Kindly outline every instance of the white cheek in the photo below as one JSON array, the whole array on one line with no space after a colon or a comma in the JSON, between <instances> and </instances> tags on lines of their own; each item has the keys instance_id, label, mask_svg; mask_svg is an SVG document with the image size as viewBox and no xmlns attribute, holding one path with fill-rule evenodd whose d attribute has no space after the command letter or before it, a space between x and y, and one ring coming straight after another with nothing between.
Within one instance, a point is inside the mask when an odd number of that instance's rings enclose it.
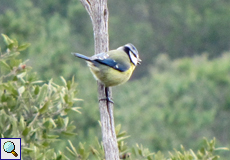
<instances>
[{"instance_id":1,"label":"white cheek","mask_svg":"<svg viewBox=\"0 0 230 160\"><path fill-rule=\"evenodd\" d=\"M137 58L131 53L130 54L130 58L131 60L134 64L136 66L138 62Z\"/></svg>"}]
</instances>

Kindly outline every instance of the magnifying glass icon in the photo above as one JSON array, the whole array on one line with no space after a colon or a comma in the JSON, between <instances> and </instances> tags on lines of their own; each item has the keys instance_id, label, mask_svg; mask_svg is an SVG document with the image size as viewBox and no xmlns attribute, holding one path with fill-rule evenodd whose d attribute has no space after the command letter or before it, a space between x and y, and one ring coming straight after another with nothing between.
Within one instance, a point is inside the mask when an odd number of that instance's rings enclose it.
<instances>
[{"instance_id":1,"label":"magnifying glass icon","mask_svg":"<svg viewBox=\"0 0 230 160\"><path fill-rule=\"evenodd\" d=\"M15 146L13 142L9 141L8 141L4 143L3 147L4 151L8 153L12 153L16 158L18 155L15 151Z\"/></svg>"}]
</instances>

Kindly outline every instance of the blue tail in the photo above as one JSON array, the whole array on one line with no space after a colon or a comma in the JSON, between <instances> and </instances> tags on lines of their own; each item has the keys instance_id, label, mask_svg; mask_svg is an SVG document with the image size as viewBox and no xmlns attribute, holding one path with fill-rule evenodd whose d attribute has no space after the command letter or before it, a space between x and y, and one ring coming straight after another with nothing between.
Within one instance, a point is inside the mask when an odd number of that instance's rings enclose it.
<instances>
[{"instance_id":1,"label":"blue tail","mask_svg":"<svg viewBox=\"0 0 230 160\"><path fill-rule=\"evenodd\" d=\"M83 59L87 61L91 61L90 57L88 57L84 55L77 53L70 53L73 55L79 58Z\"/></svg>"}]
</instances>

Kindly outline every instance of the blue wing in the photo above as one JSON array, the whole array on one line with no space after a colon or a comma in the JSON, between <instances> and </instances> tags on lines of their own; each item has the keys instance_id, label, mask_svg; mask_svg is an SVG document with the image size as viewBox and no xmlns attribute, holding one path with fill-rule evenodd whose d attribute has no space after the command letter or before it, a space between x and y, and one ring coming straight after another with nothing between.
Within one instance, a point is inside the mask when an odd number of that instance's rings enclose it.
<instances>
[{"instance_id":1,"label":"blue wing","mask_svg":"<svg viewBox=\"0 0 230 160\"><path fill-rule=\"evenodd\" d=\"M77 53L71 53L75 56L79 58L83 59L87 61L89 61L95 65L95 66L99 66L100 64L105 65L121 72L123 72L129 69L130 66L119 61L114 60L108 57L110 56L106 53L102 53L95 55L91 57L88 57L84 55Z\"/></svg>"},{"instance_id":2,"label":"blue wing","mask_svg":"<svg viewBox=\"0 0 230 160\"><path fill-rule=\"evenodd\" d=\"M98 59L93 60L99 63L110 67L121 72L123 72L129 69L129 66L118 62L112 59L108 58L106 59L102 59L104 60Z\"/></svg>"}]
</instances>

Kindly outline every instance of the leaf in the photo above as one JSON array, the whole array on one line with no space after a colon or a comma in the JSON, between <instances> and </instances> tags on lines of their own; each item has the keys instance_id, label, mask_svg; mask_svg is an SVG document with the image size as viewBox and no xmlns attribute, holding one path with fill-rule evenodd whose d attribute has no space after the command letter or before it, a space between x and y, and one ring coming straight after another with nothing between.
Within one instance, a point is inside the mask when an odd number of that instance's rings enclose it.
<instances>
[{"instance_id":1,"label":"leaf","mask_svg":"<svg viewBox=\"0 0 230 160\"><path fill-rule=\"evenodd\" d=\"M14 47L14 43L10 43L9 45L8 43L8 48L9 50L13 50L15 46Z\"/></svg>"},{"instance_id":2,"label":"leaf","mask_svg":"<svg viewBox=\"0 0 230 160\"><path fill-rule=\"evenodd\" d=\"M70 146L74 154L74 155L78 155L76 148L75 148L70 140L68 140Z\"/></svg>"},{"instance_id":3,"label":"leaf","mask_svg":"<svg viewBox=\"0 0 230 160\"><path fill-rule=\"evenodd\" d=\"M70 132L74 130L75 128L76 130L76 126L74 125L69 125L66 130L66 131Z\"/></svg>"},{"instance_id":4,"label":"leaf","mask_svg":"<svg viewBox=\"0 0 230 160\"><path fill-rule=\"evenodd\" d=\"M117 135L117 138L119 138L124 136L128 133L125 131L122 132Z\"/></svg>"},{"instance_id":5,"label":"leaf","mask_svg":"<svg viewBox=\"0 0 230 160\"><path fill-rule=\"evenodd\" d=\"M17 78L23 78L27 73L26 72L22 72L22 73L17 75Z\"/></svg>"},{"instance_id":6,"label":"leaf","mask_svg":"<svg viewBox=\"0 0 230 160\"><path fill-rule=\"evenodd\" d=\"M198 159L196 155L193 151L194 150L189 149L191 150L189 150L194 159Z\"/></svg>"},{"instance_id":7,"label":"leaf","mask_svg":"<svg viewBox=\"0 0 230 160\"><path fill-rule=\"evenodd\" d=\"M62 120L64 120L64 124L66 128L67 127L69 122L69 117L67 117Z\"/></svg>"},{"instance_id":8,"label":"leaf","mask_svg":"<svg viewBox=\"0 0 230 160\"><path fill-rule=\"evenodd\" d=\"M11 134L13 130L13 125L11 123L8 128L8 126L6 127L7 129L4 134L4 135L8 136L11 135Z\"/></svg>"},{"instance_id":9,"label":"leaf","mask_svg":"<svg viewBox=\"0 0 230 160\"><path fill-rule=\"evenodd\" d=\"M43 107L39 109L39 113L41 114L45 113L48 109L48 108L51 104L50 100L49 102L48 100L43 106Z\"/></svg>"},{"instance_id":10,"label":"leaf","mask_svg":"<svg viewBox=\"0 0 230 160\"><path fill-rule=\"evenodd\" d=\"M68 105L69 99L69 98L67 94L64 96L65 103L67 103Z\"/></svg>"},{"instance_id":11,"label":"leaf","mask_svg":"<svg viewBox=\"0 0 230 160\"><path fill-rule=\"evenodd\" d=\"M49 122L52 123L55 128L56 128L57 125L56 124L52 118L49 118Z\"/></svg>"},{"instance_id":12,"label":"leaf","mask_svg":"<svg viewBox=\"0 0 230 160\"><path fill-rule=\"evenodd\" d=\"M82 99L74 98L71 100L76 101L85 101Z\"/></svg>"},{"instance_id":13,"label":"leaf","mask_svg":"<svg viewBox=\"0 0 230 160\"><path fill-rule=\"evenodd\" d=\"M97 158L100 154L99 151L96 150L96 149L91 146L90 147L92 154L97 156Z\"/></svg>"},{"instance_id":14,"label":"leaf","mask_svg":"<svg viewBox=\"0 0 230 160\"><path fill-rule=\"evenodd\" d=\"M22 51L28 48L31 44L30 43L26 43L21 45L17 48L17 51Z\"/></svg>"},{"instance_id":15,"label":"leaf","mask_svg":"<svg viewBox=\"0 0 230 160\"><path fill-rule=\"evenodd\" d=\"M30 127L26 127L22 133L23 136L27 136L31 129Z\"/></svg>"},{"instance_id":16,"label":"leaf","mask_svg":"<svg viewBox=\"0 0 230 160\"><path fill-rule=\"evenodd\" d=\"M13 39L13 43L14 47L18 48L18 43L17 39Z\"/></svg>"},{"instance_id":17,"label":"leaf","mask_svg":"<svg viewBox=\"0 0 230 160\"><path fill-rule=\"evenodd\" d=\"M37 81L32 82L32 84L43 83L45 81L39 80Z\"/></svg>"},{"instance_id":18,"label":"leaf","mask_svg":"<svg viewBox=\"0 0 230 160\"><path fill-rule=\"evenodd\" d=\"M78 134L76 133L64 131L60 132L64 135L69 136L74 136Z\"/></svg>"},{"instance_id":19,"label":"leaf","mask_svg":"<svg viewBox=\"0 0 230 160\"><path fill-rule=\"evenodd\" d=\"M62 81L65 86L67 85L66 80L65 81L64 77L60 76L62 77L60 77Z\"/></svg>"},{"instance_id":20,"label":"leaf","mask_svg":"<svg viewBox=\"0 0 230 160\"><path fill-rule=\"evenodd\" d=\"M25 87L23 86L21 86L18 90L19 95L20 95L25 91Z\"/></svg>"},{"instance_id":21,"label":"leaf","mask_svg":"<svg viewBox=\"0 0 230 160\"><path fill-rule=\"evenodd\" d=\"M121 137L117 139L117 142L119 142L130 137L131 136L124 136L126 137Z\"/></svg>"},{"instance_id":22,"label":"leaf","mask_svg":"<svg viewBox=\"0 0 230 160\"><path fill-rule=\"evenodd\" d=\"M132 152L134 156L137 156L137 153L135 148L133 146L132 148Z\"/></svg>"},{"instance_id":23,"label":"leaf","mask_svg":"<svg viewBox=\"0 0 230 160\"><path fill-rule=\"evenodd\" d=\"M56 135L47 135L47 138L50 139L56 139L60 136Z\"/></svg>"},{"instance_id":24,"label":"leaf","mask_svg":"<svg viewBox=\"0 0 230 160\"><path fill-rule=\"evenodd\" d=\"M34 132L30 137L31 142L32 141L35 141L37 137L36 134L38 133Z\"/></svg>"},{"instance_id":25,"label":"leaf","mask_svg":"<svg viewBox=\"0 0 230 160\"><path fill-rule=\"evenodd\" d=\"M2 94L1 98L1 102L7 102L8 98L9 97L5 94Z\"/></svg>"},{"instance_id":26,"label":"leaf","mask_svg":"<svg viewBox=\"0 0 230 160\"><path fill-rule=\"evenodd\" d=\"M10 71L11 69L11 67L4 61L0 61L0 65L6 69Z\"/></svg>"},{"instance_id":27,"label":"leaf","mask_svg":"<svg viewBox=\"0 0 230 160\"><path fill-rule=\"evenodd\" d=\"M229 151L229 148L225 147L219 147L214 150L224 150Z\"/></svg>"},{"instance_id":28,"label":"leaf","mask_svg":"<svg viewBox=\"0 0 230 160\"><path fill-rule=\"evenodd\" d=\"M57 160L62 160L62 158L63 160L62 155L58 155L56 159Z\"/></svg>"},{"instance_id":29,"label":"leaf","mask_svg":"<svg viewBox=\"0 0 230 160\"><path fill-rule=\"evenodd\" d=\"M46 147L47 147L51 144L47 141L46 141L41 144Z\"/></svg>"},{"instance_id":30,"label":"leaf","mask_svg":"<svg viewBox=\"0 0 230 160\"><path fill-rule=\"evenodd\" d=\"M21 115L19 123L19 129L23 130L25 127L24 117Z\"/></svg>"},{"instance_id":31,"label":"leaf","mask_svg":"<svg viewBox=\"0 0 230 160\"><path fill-rule=\"evenodd\" d=\"M70 154L75 157L76 156L78 156L68 147L66 147Z\"/></svg>"},{"instance_id":32,"label":"leaf","mask_svg":"<svg viewBox=\"0 0 230 160\"><path fill-rule=\"evenodd\" d=\"M24 147L21 149L26 152L33 152L34 150L35 149Z\"/></svg>"},{"instance_id":33,"label":"leaf","mask_svg":"<svg viewBox=\"0 0 230 160\"><path fill-rule=\"evenodd\" d=\"M84 155L85 150L84 146L80 141L79 145L80 149L79 150L80 155Z\"/></svg>"},{"instance_id":34,"label":"leaf","mask_svg":"<svg viewBox=\"0 0 230 160\"><path fill-rule=\"evenodd\" d=\"M70 109L76 112L81 114L80 110L79 112L80 107L73 107Z\"/></svg>"},{"instance_id":35,"label":"leaf","mask_svg":"<svg viewBox=\"0 0 230 160\"><path fill-rule=\"evenodd\" d=\"M3 84L3 86L9 93L10 91L12 95L16 97L17 95L18 97L18 92L10 81L9 80L7 84Z\"/></svg>"},{"instance_id":36,"label":"leaf","mask_svg":"<svg viewBox=\"0 0 230 160\"><path fill-rule=\"evenodd\" d=\"M60 128L64 126L64 122L63 118L59 116L56 123L58 126L59 128L60 126Z\"/></svg>"},{"instance_id":37,"label":"leaf","mask_svg":"<svg viewBox=\"0 0 230 160\"><path fill-rule=\"evenodd\" d=\"M47 95L48 89L48 88L47 84L44 84L41 88L41 90L37 98L37 101L40 105L41 101L42 103L43 101Z\"/></svg>"},{"instance_id":38,"label":"leaf","mask_svg":"<svg viewBox=\"0 0 230 160\"><path fill-rule=\"evenodd\" d=\"M118 133L119 133L121 128L121 124L118 124L115 128L116 135L118 135Z\"/></svg>"},{"instance_id":39,"label":"leaf","mask_svg":"<svg viewBox=\"0 0 230 160\"><path fill-rule=\"evenodd\" d=\"M10 66L13 67L17 67L20 71L22 68L20 70L20 67L19 66L21 65L21 61L22 60L13 58L11 59L10 60ZM18 68L18 67L19 67L19 68Z\"/></svg>"},{"instance_id":40,"label":"leaf","mask_svg":"<svg viewBox=\"0 0 230 160\"><path fill-rule=\"evenodd\" d=\"M68 80L67 85L68 90L70 90L72 85L72 83L73 82L69 81Z\"/></svg>"},{"instance_id":41,"label":"leaf","mask_svg":"<svg viewBox=\"0 0 230 160\"><path fill-rule=\"evenodd\" d=\"M40 89L40 87L38 86L36 86L34 92L35 96L36 95L39 93Z\"/></svg>"},{"instance_id":42,"label":"leaf","mask_svg":"<svg viewBox=\"0 0 230 160\"><path fill-rule=\"evenodd\" d=\"M12 60L12 58L16 57L21 53L19 52L11 52L10 54L5 57L4 56L4 60Z\"/></svg>"},{"instance_id":43,"label":"leaf","mask_svg":"<svg viewBox=\"0 0 230 160\"><path fill-rule=\"evenodd\" d=\"M13 43L15 42L6 35L5 34L1 34L6 44L9 45Z\"/></svg>"}]
</instances>

